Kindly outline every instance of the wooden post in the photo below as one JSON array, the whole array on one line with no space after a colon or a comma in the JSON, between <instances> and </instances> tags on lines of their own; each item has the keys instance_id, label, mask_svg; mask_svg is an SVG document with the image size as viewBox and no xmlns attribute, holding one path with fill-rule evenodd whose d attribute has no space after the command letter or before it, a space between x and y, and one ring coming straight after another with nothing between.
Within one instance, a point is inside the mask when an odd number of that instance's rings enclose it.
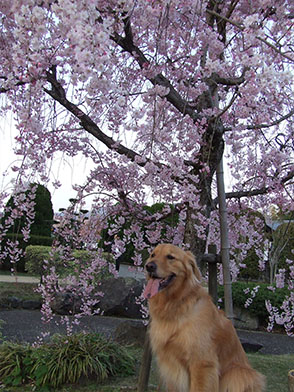
<instances>
[{"instance_id":1,"label":"wooden post","mask_svg":"<svg viewBox=\"0 0 294 392\"><path fill-rule=\"evenodd\" d=\"M149 336L149 328L147 327L146 335L145 337L143 354L139 374L137 392L143 392L147 391L150 372L151 366L152 355Z\"/></svg>"},{"instance_id":2,"label":"wooden post","mask_svg":"<svg viewBox=\"0 0 294 392\"><path fill-rule=\"evenodd\" d=\"M288 392L294 392L294 370L290 370L288 374Z\"/></svg>"},{"instance_id":3,"label":"wooden post","mask_svg":"<svg viewBox=\"0 0 294 392\"><path fill-rule=\"evenodd\" d=\"M224 292L225 306L225 313L228 318L234 323L233 307L232 294L232 288L230 270L229 246L228 231L227 214L226 199L224 181L223 158L222 158L217 167L216 175L217 177L217 186L218 196L219 210L220 222L221 244L221 253L223 269Z\"/></svg>"},{"instance_id":4,"label":"wooden post","mask_svg":"<svg viewBox=\"0 0 294 392\"><path fill-rule=\"evenodd\" d=\"M208 248L208 253L202 255L201 260L202 263L207 263L208 265L208 291L214 302L217 306L218 299L217 286L218 286L217 279L217 263L221 263L222 261L220 254L216 254L216 245L209 245Z\"/></svg>"},{"instance_id":5,"label":"wooden post","mask_svg":"<svg viewBox=\"0 0 294 392\"><path fill-rule=\"evenodd\" d=\"M208 262L208 274L209 272L208 279L208 285L209 293L213 300L216 305L217 305L218 300L217 285L217 262L216 257L214 262ZM213 254L216 256L216 245L209 245L208 248L208 253Z\"/></svg>"}]
</instances>

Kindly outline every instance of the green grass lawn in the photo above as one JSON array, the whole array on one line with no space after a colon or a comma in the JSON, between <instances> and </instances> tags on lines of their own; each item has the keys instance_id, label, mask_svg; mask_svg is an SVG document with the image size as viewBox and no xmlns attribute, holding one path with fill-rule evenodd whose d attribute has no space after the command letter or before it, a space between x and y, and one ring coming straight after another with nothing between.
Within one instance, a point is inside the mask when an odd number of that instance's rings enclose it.
<instances>
[{"instance_id":1,"label":"green grass lawn","mask_svg":"<svg viewBox=\"0 0 294 392\"><path fill-rule=\"evenodd\" d=\"M252 354L248 354L249 359L253 367L260 372L266 376L267 380L267 385L266 392L288 392L288 374L289 370L294 369L294 355L268 355ZM294 339L293 342L294 345Z\"/></svg>"},{"instance_id":2,"label":"green grass lawn","mask_svg":"<svg viewBox=\"0 0 294 392\"><path fill-rule=\"evenodd\" d=\"M32 299L38 299L40 298L40 294L36 293L35 291L38 286L38 284L31 283L9 282L0 282L0 299L15 296L23 300Z\"/></svg>"}]
</instances>

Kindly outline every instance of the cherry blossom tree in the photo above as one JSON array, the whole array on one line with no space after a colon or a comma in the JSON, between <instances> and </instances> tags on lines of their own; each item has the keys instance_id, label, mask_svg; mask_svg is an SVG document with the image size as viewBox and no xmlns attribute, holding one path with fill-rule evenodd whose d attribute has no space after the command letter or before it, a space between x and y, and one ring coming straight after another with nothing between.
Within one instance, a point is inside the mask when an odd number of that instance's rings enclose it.
<instances>
[{"instance_id":1,"label":"cherry blossom tree","mask_svg":"<svg viewBox=\"0 0 294 392\"><path fill-rule=\"evenodd\" d=\"M264 212L273 203L283 206L284 210L293 210L293 120L294 116L293 85L294 42L293 37L294 7L291 1L249 0L184 0L80 0L2 0L0 7L2 24L0 43L1 56L0 75L3 113L13 110L18 133L15 152L23 157L21 165L13 167L20 181L32 173L46 182L49 177L49 162L58 151L71 156L81 153L94 163L89 176L76 186L79 201L89 194L96 194L93 208L101 208L120 219L111 227L114 234L126 219L132 218L128 230L114 246L122 253L130 237L139 251L163 239L189 246L196 256L204 252L208 241L218 242L218 230L214 222L218 202L215 192L215 172L226 148L226 157L235 188L227 195L228 213L250 208ZM162 221L171 211L169 204L175 205L180 217L178 227L164 231L166 238L162 238ZM141 209L151 198L166 203L166 210L152 216ZM238 245L240 222L230 229L231 246ZM141 233L139 221L144 221L148 238ZM248 246L259 240L255 233ZM142 260L139 252L134 261L139 264ZM245 226L244 214L240 215Z\"/></svg>"}]
</instances>

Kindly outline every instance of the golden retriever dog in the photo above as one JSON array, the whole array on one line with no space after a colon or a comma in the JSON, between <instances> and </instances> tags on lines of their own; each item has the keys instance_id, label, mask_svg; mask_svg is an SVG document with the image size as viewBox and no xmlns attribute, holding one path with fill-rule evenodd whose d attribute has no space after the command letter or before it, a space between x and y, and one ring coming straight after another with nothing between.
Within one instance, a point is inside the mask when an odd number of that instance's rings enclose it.
<instances>
[{"instance_id":1,"label":"golden retriever dog","mask_svg":"<svg viewBox=\"0 0 294 392\"><path fill-rule=\"evenodd\" d=\"M148 281L143 294L149 301L149 307L151 319L149 331L150 335L151 347L157 358L160 375L169 392L261 392L264 387L264 377L251 367L231 321L225 317L223 311L218 310L206 290L200 285L201 276L192 253L181 249L171 244L160 244L153 251L147 261L145 267Z\"/></svg>"}]
</instances>

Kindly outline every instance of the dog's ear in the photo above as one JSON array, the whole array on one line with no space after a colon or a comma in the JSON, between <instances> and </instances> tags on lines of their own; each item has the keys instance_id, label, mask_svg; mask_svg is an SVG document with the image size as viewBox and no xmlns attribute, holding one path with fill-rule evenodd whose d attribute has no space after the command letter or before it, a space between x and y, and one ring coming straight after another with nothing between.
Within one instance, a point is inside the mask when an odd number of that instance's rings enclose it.
<instances>
[{"instance_id":1,"label":"dog's ear","mask_svg":"<svg viewBox=\"0 0 294 392\"><path fill-rule=\"evenodd\" d=\"M191 251L186 251L186 255L188 256L188 260L192 268L194 274L198 282L200 282L202 278L201 275L201 274L197 266L195 257L194 256Z\"/></svg>"}]
</instances>

